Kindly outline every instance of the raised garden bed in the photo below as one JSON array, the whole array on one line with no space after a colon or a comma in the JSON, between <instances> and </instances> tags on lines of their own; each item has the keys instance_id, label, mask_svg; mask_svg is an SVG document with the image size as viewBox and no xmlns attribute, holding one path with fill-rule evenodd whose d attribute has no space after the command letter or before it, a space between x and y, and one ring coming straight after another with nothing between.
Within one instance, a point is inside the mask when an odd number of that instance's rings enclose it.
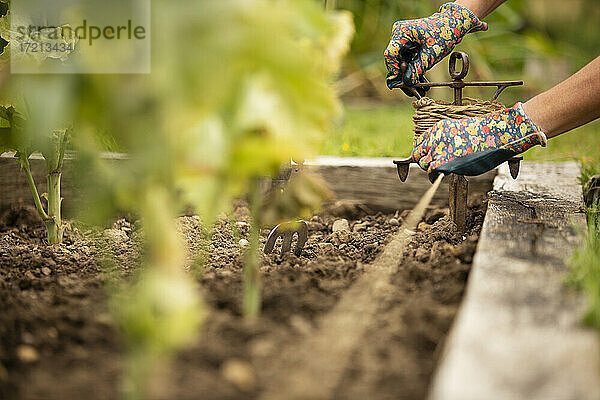
<instances>
[{"instance_id":1,"label":"raised garden bed","mask_svg":"<svg viewBox=\"0 0 600 400\"><path fill-rule=\"evenodd\" d=\"M234 220L222 220L210 245L203 240L205 233L195 217L180 218L180 230L195 253L209 255L202 272L190 260L189 273L197 276L210 311L201 334L173 362L157 372L151 392L158 398L195 399L238 399L259 398L281 372L276 370L287 347L312 334L320 317L324 316L381 251L406 214L400 211L390 214L375 213L354 203L332 206L310 220L310 238L301 256L274 254L262 257L263 313L257 321L250 323L241 318L242 260L240 241L248 232L248 210L241 204L235 210ZM108 272L129 276L134 270L139 253L137 224L121 220L97 238L74 229L67 233L65 244L49 247L43 246L44 231L33 210L22 207L4 214L0 231L0 343L0 398L116 398L120 389L119 380L123 366L122 345L105 303L103 280ZM469 230L464 236L457 234L442 208L430 209L403 254L398 256L398 269L392 276L393 290L378 307L376 318L360 341L335 390L335 398L362 399L424 399L444 340L460 303L483 219L486 204L480 196L472 196ZM115 268L100 267L95 257L99 253L98 241L108 243ZM343 217L348 218L350 231L331 233L332 222ZM263 244L268 231L264 230L261 239Z\"/></svg>"}]
</instances>

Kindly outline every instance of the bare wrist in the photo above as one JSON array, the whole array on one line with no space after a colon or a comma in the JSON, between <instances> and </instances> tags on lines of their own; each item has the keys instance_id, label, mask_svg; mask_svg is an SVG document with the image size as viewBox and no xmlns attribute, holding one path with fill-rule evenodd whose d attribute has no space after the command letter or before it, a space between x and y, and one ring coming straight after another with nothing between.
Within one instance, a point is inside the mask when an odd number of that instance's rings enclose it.
<instances>
[{"instance_id":1,"label":"bare wrist","mask_svg":"<svg viewBox=\"0 0 600 400\"><path fill-rule=\"evenodd\" d=\"M487 16L501 4L506 0L456 0L455 3L464 7L468 9L476 15L481 20Z\"/></svg>"}]
</instances>

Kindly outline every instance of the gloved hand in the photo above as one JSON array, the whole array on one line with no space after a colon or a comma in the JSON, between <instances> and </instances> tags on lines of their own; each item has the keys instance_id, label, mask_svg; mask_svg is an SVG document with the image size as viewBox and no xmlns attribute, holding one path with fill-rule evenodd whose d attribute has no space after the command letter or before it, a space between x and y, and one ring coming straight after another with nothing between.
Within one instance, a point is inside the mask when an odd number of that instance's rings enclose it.
<instances>
[{"instance_id":1,"label":"gloved hand","mask_svg":"<svg viewBox=\"0 0 600 400\"><path fill-rule=\"evenodd\" d=\"M482 174L492 169L516 155L521 153L538 144L545 147L547 140L546 136L525 113L520 102L512 107L505 109L498 113L482 117L476 117L461 119L447 119L439 121L424 134L415 138L414 147L411 157L425 170L430 174L449 173L471 176Z\"/></svg>"},{"instance_id":2,"label":"gloved hand","mask_svg":"<svg viewBox=\"0 0 600 400\"><path fill-rule=\"evenodd\" d=\"M454 3L446 3L441 6L439 12L427 18L414 20L398 21L394 23L390 42L384 53L385 62L388 69L387 84L391 90L397 83L403 83L409 86L424 80L423 74L452 51L455 45L459 43L467 33L487 30L487 24L481 21L467 8ZM408 63L408 67L402 77L400 71L400 59ZM424 95L425 91L419 87L419 94ZM405 90L408 95L413 95Z\"/></svg>"}]
</instances>

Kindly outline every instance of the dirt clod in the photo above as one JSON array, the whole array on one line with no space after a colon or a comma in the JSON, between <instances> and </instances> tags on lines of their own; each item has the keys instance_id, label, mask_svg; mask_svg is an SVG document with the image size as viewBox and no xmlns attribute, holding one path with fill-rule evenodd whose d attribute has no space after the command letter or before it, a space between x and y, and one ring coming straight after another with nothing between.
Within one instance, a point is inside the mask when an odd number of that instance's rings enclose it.
<instances>
[{"instance_id":1,"label":"dirt clod","mask_svg":"<svg viewBox=\"0 0 600 400\"><path fill-rule=\"evenodd\" d=\"M423 247L419 247L416 251L415 254L416 261L425 262L429 259L430 253L427 249Z\"/></svg>"},{"instance_id":2,"label":"dirt clod","mask_svg":"<svg viewBox=\"0 0 600 400\"><path fill-rule=\"evenodd\" d=\"M423 232L427 230L430 226L428 223L424 222L420 222L417 227L417 230L421 232Z\"/></svg>"},{"instance_id":3,"label":"dirt clod","mask_svg":"<svg viewBox=\"0 0 600 400\"><path fill-rule=\"evenodd\" d=\"M240 390L244 392L250 392L254 390L256 382L256 379L251 364L245 361L234 359L229 359L224 362L221 368L223 377L234 385Z\"/></svg>"},{"instance_id":4,"label":"dirt clod","mask_svg":"<svg viewBox=\"0 0 600 400\"><path fill-rule=\"evenodd\" d=\"M353 228L353 232L362 232L367 230L369 224L367 222L359 223L361 222L354 224Z\"/></svg>"},{"instance_id":5,"label":"dirt clod","mask_svg":"<svg viewBox=\"0 0 600 400\"><path fill-rule=\"evenodd\" d=\"M37 350L33 346L27 345L18 346L16 351L18 359L22 362L27 363L31 363L35 362L39 360L39 354Z\"/></svg>"}]
</instances>

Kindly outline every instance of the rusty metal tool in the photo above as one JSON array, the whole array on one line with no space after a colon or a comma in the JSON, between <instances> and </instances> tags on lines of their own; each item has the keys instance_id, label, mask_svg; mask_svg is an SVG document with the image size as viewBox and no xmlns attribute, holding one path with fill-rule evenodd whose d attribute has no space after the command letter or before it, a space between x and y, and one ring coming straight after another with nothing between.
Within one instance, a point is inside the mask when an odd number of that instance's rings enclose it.
<instances>
[{"instance_id":1,"label":"rusty metal tool","mask_svg":"<svg viewBox=\"0 0 600 400\"><path fill-rule=\"evenodd\" d=\"M417 87L432 88L430 87L449 87L454 89L454 105L462 105L462 88L470 86L485 86L498 87L490 101L496 100L503 90L511 86L523 85L523 81L492 81L464 82L463 79L467 75L469 67L469 59L467 53L460 51L456 51L451 54L449 61L449 74L452 79L452 82L428 82L418 83L411 87L407 86L402 83L398 83L392 88L400 88L410 90L419 100L421 97L415 89ZM466 232L467 203L469 182L463 175L451 174L449 178L449 205L451 218L460 232ZM393 161L397 168L399 178L403 182L407 180L410 164L414 162L411 157ZM516 180L520 167L520 161L524 158L521 156L516 156L507 161L512 178ZM408 66L406 62L400 62L401 77ZM456 70L456 64L459 59L463 62L460 72ZM429 178L432 183L436 176L430 174Z\"/></svg>"},{"instance_id":2,"label":"rusty metal tool","mask_svg":"<svg viewBox=\"0 0 600 400\"><path fill-rule=\"evenodd\" d=\"M297 240L294 252L296 256L300 256L304 246L308 238L308 226L306 222L302 220L292 221L279 224L272 229L268 236L264 249L264 254L270 254L274 248L277 240L280 236L282 240L281 254L291 251L291 247L294 235L297 234Z\"/></svg>"},{"instance_id":3,"label":"rusty metal tool","mask_svg":"<svg viewBox=\"0 0 600 400\"><path fill-rule=\"evenodd\" d=\"M449 87L454 89L454 102L457 106L462 104L462 89L467 86L480 87L498 87L490 101L496 100L501 93L508 87L513 86L519 86L524 84L523 80L505 81L480 81L464 82L462 79L467 75L469 68L469 59L467 53L460 51L456 51L451 54L449 61L449 72L452 82L427 82L417 83L412 86L407 86L401 82L396 82L393 87L407 89L413 93L417 98L421 98L417 91L412 91L413 88ZM408 64L404 61L400 63L401 76L406 70ZM456 63L460 57L462 63L461 71L456 71Z\"/></svg>"}]
</instances>

